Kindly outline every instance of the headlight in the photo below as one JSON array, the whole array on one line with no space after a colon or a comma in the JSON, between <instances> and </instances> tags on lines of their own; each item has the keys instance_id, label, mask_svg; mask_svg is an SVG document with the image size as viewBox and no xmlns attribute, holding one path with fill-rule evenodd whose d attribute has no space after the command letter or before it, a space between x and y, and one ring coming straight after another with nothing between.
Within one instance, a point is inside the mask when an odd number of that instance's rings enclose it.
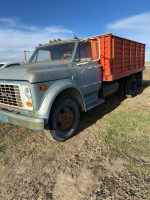
<instances>
[{"instance_id":1,"label":"headlight","mask_svg":"<svg viewBox=\"0 0 150 200\"><path fill-rule=\"evenodd\" d=\"M25 94L28 99L31 99L31 96L30 89L26 87L25 90Z\"/></svg>"},{"instance_id":2,"label":"headlight","mask_svg":"<svg viewBox=\"0 0 150 200\"><path fill-rule=\"evenodd\" d=\"M20 88L21 92L20 90L21 94L21 99L23 104L23 108L29 110L33 110L32 99L32 97L29 86L25 85L21 85Z\"/></svg>"}]
</instances>

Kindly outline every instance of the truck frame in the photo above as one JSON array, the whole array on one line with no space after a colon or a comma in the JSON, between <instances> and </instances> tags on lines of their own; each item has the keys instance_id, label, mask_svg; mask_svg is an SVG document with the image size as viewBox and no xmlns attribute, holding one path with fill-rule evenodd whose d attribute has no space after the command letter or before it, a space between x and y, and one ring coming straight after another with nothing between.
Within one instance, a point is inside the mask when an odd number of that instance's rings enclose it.
<instances>
[{"instance_id":1,"label":"truck frame","mask_svg":"<svg viewBox=\"0 0 150 200\"><path fill-rule=\"evenodd\" d=\"M10 69L1 70L0 77L0 119L4 122L27 128L33 130L43 130L49 139L61 142L70 138L74 135L79 123L80 115L80 111L85 112L99 105L104 102L106 96L115 92L120 96L125 97L135 97L137 90L142 84L142 72L145 68L145 44L140 43L116 36L111 33L106 34L80 39L75 36L73 39L63 41L58 38L58 40L50 40L48 44L44 45L39 44L33 53L27 64L21 67L14 67Z\"/></svg>"}]
</instances>

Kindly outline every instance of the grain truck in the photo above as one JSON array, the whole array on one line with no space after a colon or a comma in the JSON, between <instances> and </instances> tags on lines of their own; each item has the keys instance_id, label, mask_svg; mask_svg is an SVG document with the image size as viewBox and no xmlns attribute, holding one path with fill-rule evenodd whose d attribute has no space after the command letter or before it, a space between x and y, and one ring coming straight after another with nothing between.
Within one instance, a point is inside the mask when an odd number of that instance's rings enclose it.
<instances>
[{"instance_id":1,"label":"grain truck","mask_svg":"<svg viewBox=\"0 0 150 200\"><path fill-rule=\"evenodd\" d=\"M142 72L145 68L145 44L140 43L116 36L111 33L100 35L79 39L76 36L72 39L62 41L61 39L54 40L44 45L39 44L34 51L27 64L22 67L18 66L11 68L1 70L0 77L0 119L4 122L34 130L43 130L49 139L61 142L66 140L74 135L79 123L80 115L80 111L85 112L103 103L107 95L117 92L119 96L128 97L135 97L137 90L142 84Z\"/></svg>"}]
</instances>

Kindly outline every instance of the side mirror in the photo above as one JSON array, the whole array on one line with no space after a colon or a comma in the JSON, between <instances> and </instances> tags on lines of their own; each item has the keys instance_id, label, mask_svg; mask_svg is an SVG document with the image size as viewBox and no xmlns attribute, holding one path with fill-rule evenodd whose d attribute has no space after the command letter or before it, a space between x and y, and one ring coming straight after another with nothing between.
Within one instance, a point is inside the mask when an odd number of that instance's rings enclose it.
<instances>
[{"instance_id":1,"label":"side mirror","mask_svg":"<svg viewBox=\"0 0 150 200\"><path fill-rule=\"evenodd\" d=\"M91 44L92 54L93 60L98 60L99 58L99 52L100 48L99 50L99 45L97 40L91 40Z\"/></svg>"}]
</instances>

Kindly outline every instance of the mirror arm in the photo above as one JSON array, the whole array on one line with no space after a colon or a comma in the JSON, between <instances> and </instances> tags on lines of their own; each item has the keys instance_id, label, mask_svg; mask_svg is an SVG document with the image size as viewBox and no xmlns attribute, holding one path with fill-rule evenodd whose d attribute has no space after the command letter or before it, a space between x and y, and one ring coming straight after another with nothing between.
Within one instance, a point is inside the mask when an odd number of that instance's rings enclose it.
<instances>
[{"instance_id":1,"label":"mirror arm","mask_svg":"<svg viewBox=\"0 0 150 200\"><path fill-rule=\"evenodd\" d=\"M81 75L87 67L88 65L91 61L91 58L83 69L80 74Z\"/></svg>"}]
</instances>

